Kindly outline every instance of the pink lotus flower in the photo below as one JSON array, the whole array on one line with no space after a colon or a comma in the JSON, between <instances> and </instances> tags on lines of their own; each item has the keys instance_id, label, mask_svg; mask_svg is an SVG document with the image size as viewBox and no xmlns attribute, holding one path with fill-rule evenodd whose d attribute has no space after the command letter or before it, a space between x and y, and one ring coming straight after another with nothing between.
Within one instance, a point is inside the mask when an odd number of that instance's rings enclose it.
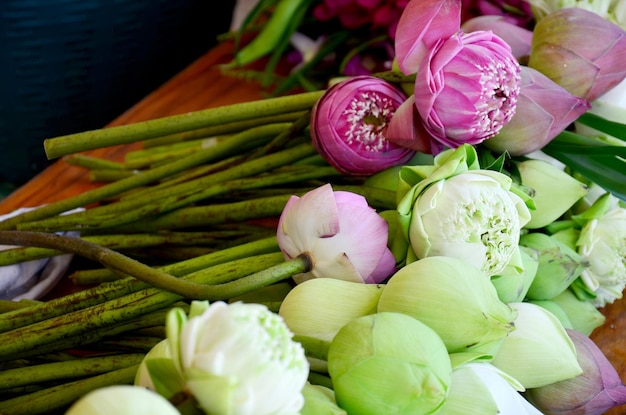
<instances>
[{"instance_id":1,"label":"pink lotus flower","mask_svg":"<svg viewBox=\"0 0 626 415\"><path fill-rule=\"evenodd\" d=\"M626 30L593 12L578 8L565 8L551 13L540 19L534 30L529 66L540 71L574 95L593 101L626 78Z\"/></svg>"},{"instance_id":2,"label":"pink lotus flower","mask_svg":"<svg viewBox=\"0 0 626 415\"><path fill-rule=\"evenodd\" d=\"M441 39L432 46L431 50L418 69L415 82L414 97L415 106L423 125L423 130L415 120L411 123L409 117L414 116L414 112L406 108L410 102L405 103L391 123L387 139L401 145L406 144L407 140L416 142L409 147L416 149L430 148L431 153L436 154L447 148L456 148L463 144L478 144L496 135L505 124L509 122L515 112L520 86L520 66L512 54L509 45L491 32L480 31L465 34L458 32L446 39ZM414 128L412 137L408 136L405 125L400 127L399 123L406 123Z\"/></svg>"},{"instance_id":3,"label":"pink lotus flower","mask_svg":"<svg viewBox=\"0 0 626 415\"><path fill-rule=\"evenodd\" d=\"M427 56L432 46L441 39L445 39L459 31L461 20L461 0L421 0L409 2L399 20L397 29L395 46L398 65L401 70L406 76L417 72L423 59Z\"/></svg>"},{"instance_id":4,"label":"pink lotus flower","mask_svg":"<svg viewBox=\"0 0 626 415\"><path fill-rule=\"evenodd\" d=\"M403 92L386 81L370 76L358 76L331 86L314 106L311 117L311 134L313 142L318 151L330 164L343 173L350 175L368 175L396 165L404 164L414 155L414 151L392 143L385 138L386 129L396 110L407 98Z\"/></svg>"},{"instance_id":5,"label":"pink lotus flower","mask_svg":"<svg viewBox=\"0 0 626 415\"><path fill-rule=\"evenodd\" d=\"M369 207L365 198L354 193L339 191L333 192L331 184L326 184L307 193L301 197L292 196L287 203L279 220L277 232L278 243L286 259L291 259L303 253L308 253L313 263L313 269L309 273L294 275L294 280L298 283L311 278L327 277L357 282L378 283L390 276L396 270L394 256L387 247L388 235L388 224L373 208Z\"/></svg>"},{"instance_id":6,"label":"pink lotus flower","mask_svg":"<svg viewBox=\"0 0 626 415\"><path fill-rule=\"evenodd\" d=\"M612 408L626 404L626 388L615 369L595 343L588 337L583 334L573 330L566 330L576 348L578 361L583 370L583 374L573 378L538 388L527 390L526 395L537 408L547 414L558 415L600 415Z\"/></svg>"},{"instance_id":7,"label":"pink lotus flower","mask_svg":"<svg viewBox=\"0 0 626 415\"><path fill-rule=\"evenodd\" d=\"M461 32L461 0L420 0L409 3L399 21L396 42L396 58L401 71L406 74L416 73L414 96L405 102L397 111L397 116L391 121L387 136L390 141L417 150L436 154L447 148L456 148L463 144L477 144L495 135L514 115L519 89L520 67L508 44L490 31ZM412 109L413 102L417 111Z\"/></svg>"},{"instance_id":8,"label":"pink lotus flower","mask_svg":"<svg viewBox=\"0 0 626 415\"><path fill-rule=\"evenodd\" d=\"M584 99L573 95L541 73L531 68L522 66L520 91L515 115L500 131L497 135L485 141L485 146L493 150L502 152L506 151L515 156L524 155L540 149L548 143L591 107L590 103Z\"/></svg>"}]
</instances>

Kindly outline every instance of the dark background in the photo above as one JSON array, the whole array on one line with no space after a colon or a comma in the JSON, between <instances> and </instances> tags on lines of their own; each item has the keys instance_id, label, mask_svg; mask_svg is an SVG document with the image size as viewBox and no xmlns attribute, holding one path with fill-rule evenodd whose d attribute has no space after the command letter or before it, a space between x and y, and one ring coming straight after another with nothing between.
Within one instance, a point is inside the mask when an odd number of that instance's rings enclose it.
<instances>
[{"instance_id":1,"label":"dark background","mask_svg":"<svg viewBox=\"0 0 626 415\"><path fill-rule=\"evenodd\" d=\"M235 0L220 1L219 6L212 0L0 0L0 182L6 192L30 179L49 164L43 149L43 139L103 127L215 45L217 35L228 31Z\"/></svg>"}]
</instances>

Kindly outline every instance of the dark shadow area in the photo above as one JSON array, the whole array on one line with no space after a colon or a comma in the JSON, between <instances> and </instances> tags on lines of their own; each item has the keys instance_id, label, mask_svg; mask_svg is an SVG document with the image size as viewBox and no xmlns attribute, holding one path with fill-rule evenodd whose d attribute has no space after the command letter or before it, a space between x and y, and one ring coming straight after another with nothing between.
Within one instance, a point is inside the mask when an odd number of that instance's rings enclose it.
<instances>
[{"instance_id":1,"label":"dark shadow area","mask_svg":"<svg viewBox=\"0 0 626 415\"><path fill-rule=\"evenodd\" d=\"M19 186L50 164L44 154L43 139L103 127L215 45L217 35L228 30L235 1L220 2L220 8L211 0L2 0L0 7L0 181Z\"/></svg>"}]
</instances>

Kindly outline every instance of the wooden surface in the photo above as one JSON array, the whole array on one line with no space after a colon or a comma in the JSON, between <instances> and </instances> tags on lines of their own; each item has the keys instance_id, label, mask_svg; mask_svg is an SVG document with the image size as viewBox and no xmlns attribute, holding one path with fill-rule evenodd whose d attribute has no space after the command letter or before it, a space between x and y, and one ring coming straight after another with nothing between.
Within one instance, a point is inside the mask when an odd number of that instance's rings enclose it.
<instances>
[{"instance_id":1,"label":"wooden surface","mask_svg":"<svg viewBox=\"0 0 626 415\"><path fill-rule=\"evenodd\" d=\"M254 83L228 77L221 76L217 65L229 62L232 57L230 44L221 44L203 56L187 68L112 122L111 126L125 124L245 101L260 99L262 95L260 88ZM21 207L31 207L64 199L97 186L89 182L88 175L84 169L66 164L63 160L59 160L29 182L0 202L0 215ZM626 299L605 307L602 311L607 318L606 323L592 334L593 338L616 368L623 379L626 379ZM138 143L89 151L84 154L120 161L128 150L139 148ZM626 414L626 408L616 408L607 413L612 415Z\"/></svg>"}]
</instances>

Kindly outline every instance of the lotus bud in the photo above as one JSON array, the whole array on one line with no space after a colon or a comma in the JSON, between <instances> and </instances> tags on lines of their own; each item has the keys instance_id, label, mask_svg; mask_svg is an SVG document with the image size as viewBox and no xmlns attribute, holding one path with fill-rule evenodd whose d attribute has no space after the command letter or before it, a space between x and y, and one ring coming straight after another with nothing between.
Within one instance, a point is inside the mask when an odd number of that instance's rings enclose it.
<instances>
[{"instance_id":1,"label":"lotus bud","mask_svg":"<svg viewBox=\"0 0 626 415\"><path fill-rule=\"evenodd\" d=\"M170 346L170 341L165 339L155 345L144 357L135 376L134 385L143 387L156 392L165 398L168 399L185 390L185 381L174 361Z\"/></svg>"},{"instance_id":2,"label":"lotus bud","mask_svg":"<svg viewBox=\"0 0 626 415\"><path fill-rule=\"evenodd\" d=\"M213 415L230 414L253 414L298 413L304 402L301 391L307 380L309 367L302 345L294 341L291 333L281 317L259 304L236 303L228 304L220 301L209 305L205 302L192 302L189 319L178 307L169 311L166 324L167 337L175 366L185 381L185 391L194 398L201 409ZM197 303L204 303L205 307L196 307Z\"/></svg>"},{"instance_id":3,"label":"lotus bud","mask_svg":"<svg viewBox=\"0 0 626 415\"><path fill-rule=\"evenodd\" d=\"M346 325L337 333L330 346L328 356L328 367L338 404L349 413L364 415L396 414L419 415L434 414L443 403L447 394L451 375L451 364L445 345L433 330L418 320L406 315L398 313L384 312L357 318Z\"/></svg>"},{"instance_id":4,"label":"lotus bud","mask_svg":"<svg viewBox=\"0 0 626 415\"><path fill-rule=\"evenodd\" d=\"M622 298L623 292L626 285L626 232L626 209L618 206L610 210L605 214L590 220L582 227L577 245L579 254L589 265L582 273L581 278L589 290L593 292L595 296L593 302L596 307L601 307ZM599 205L603 204L610 205L607 201L610 194L593 203ZM589 209L594 211L594 205Z\"/></svg>"},{"instance_id":5,"label":"lotus bud","mask_svg":"<svg viewBox=\"0 0 626 415\"><path fill-rule=\"evenodd\" d=\"M114 385L96 389L86 394L75 402L65 413L65 415L135 415L139 414L162 415L179 415L180 413L167 399L156 393L142 387L127 385Z\"/></svg>"},{"instance_id":6,"label":"lotus bud","mask_svg":"<svg viewBox=\"0 0 626 415\"><path fill-rule=\"evenodd\" d=\"M495 288L501 301L506 303L513 302L520 302L524 300L538 269L539 256L537 251L523 246L518 246L519 255L522 265L521 272L506 272L507 268L503 274L491 277L491 281Z\"/></svg>"},{"instance_id":7,"label":"lotus bud","mask_svg":"<svg viewBox=\"0 0 626 415\"><path fill-rule=\"evenodd\" d=\"M338 406L335 398L334 391L324 386L307 383L304 387L302 392L305 400L304 406L298 415L318 415L322 414L327 415L347 415L347 412Z\"/></svg>"},{"instance_id":8,"label":"lotus bud","mask_svg":"<svg viewBox=\"0 0 626 415\"><path fill-rule=\"evenodd\" d=\"M491 30L499 37L503 39L511 48L512 55L518 60L527 59L530 53L532 37L532 31L513 23L503 15L485 14L468 19L461 25L461 29L466 32L483 31Z\"/></svg>"},{"instance_id":9,"label":"lotus bud","mask_svg":"<svg viewBox=\"0 0 626 415\"><path fill-rule=\"evenodd\" d=\"M379 78L368 76L357 76L335 84L328 88L312 109L311 120L311 138L320 155L339 171L347 175L369 175L393 166L404 164L414 155L414 151L386 140L386 130L396 110L407 98L405 94L393 85Z\"/></svg>"},{"instance_id":10,"label":"lotus bud","mask_svg":"<svg viewBox=\"0 0 626 415\"><path fill-rule=\"evenodd\" d=\"M516 328L503 340L499 349L492 360L492 364L520 382L524 388L533 388L575 377L583 372L576 358L576 350L573 343L560 322L552 313L537 305L526 302L508 304L517 311L518 315L514 323Z\"/></svg>"},{"instance_id":11,"label":"lotus bud","mask_svg":"<svg viewBox=\"0 0 626 415\"><path fill-rule=\"evenodd\" d=\"M568 330L567 332L576 348L579 363L584 372L579 376L540 387L529 389L526 393L527 398L537 407L547 414L556 415L602 415L612 408L626 404L626 388L615 369L595 343L587 336L574 330Z\"/></svg>"},{"instance_id":12,"label":"lotus bud","mask_svg":"<svg viewBox=\"0 0 626 415\"><path fill-rule=\"evenodd\" d=\"M587 194L588 188L584 183L576 179L561 169L544 160L529 159L516 164L521 180L521 184L530 190L536 208L530 211L531 220L524 226L529 229L535 229L544 227L558 219L578 201Z\"/></svg>"},{"instance_id":13,"label":"lotus bud","mask_svg":"<svg viewBox=\"0 0 626 415\"><path fill-rule=\"evenodd\" d=\"M528 65L544 74L574 95L592 101L599 97L618 84L626 77L626 30L593 12L578 8L565 8L551 13L539 20L535 26Z\"/></svg>"},{"instance_id":14,"label":"lotus bud","mask_svg":"<svg viewBox=\"0 0 626 415\"><path fill-rule=\"evenodd\" d=\"M388 224L367 202L363 196L354 193L340 191L334 192L330 184L325 184L305 194L301 197L293 196L289 199L279 219L277 230L277 242L286 259L294 258L305 252L311 259L313 267L310 272L294 276L295 282L301 282L307 279L321 277L336 278L357 282L378 283L392 274L396 269L394 256L387 246L388 238Z\"/></svg>"},{"instance_id":15,"label":"lotus bud","mask_svg":"<svg viewBox=\"0 0 626 415\"><path fill-rule=\"evenodd\" d=\"M573 329L586 335L590 335L594 329L604 324L606 318L590 301L579 299L570 289L563 292L550 300L558 305L567 315Z\"/></svg>"},{"instance_id":16,"label":"lotus bud","mask_svg":"<svg viewBox=\"0 0 626 415\"><path fill-rule=\"evenodd\" d=\"M536 300L543 300L553 298L567 289L574 280L580 276L585 267L584 263L579 254L558 240L546 234L535 232L523 235L520 239L520 245L537 250L539 254L538 268L534 279L527 293L528 298Z\"/></svg>"},{"instance_id":17,"label":"lotus bud","mask_svg":"<svg viewBox=\"0 0 626 415\"><path fill-rule=\"evenodd\" d=\"M528 302L539 306L543 308L551 313L561 322L562 326L566 329L573 329L573 325L566 313L560 306L551 300L528 300Z\"/></svg>"},{"instance_id":18,"label":"lotus bud","mask_svg":"<svg viewBox=\"0 0 626 415\"><path fill-rule=\"evenodd\" d=\"M453 370L449 392L442 408L438 411L436 415L495 415L499 414L532 415L542 415L539 411L520 395L519 391L524 389L521 385L505 373L488 363L480 363L472 362L457 367Z\"/></svg>"},{"instance_id":19,"label":"lotus bud","mask_svg":"<svg viewBox=\"0 0 626 415\"><path fill-rule=\"evenodd\" d=\"M485 146L497 152L507 152L514 156L525 155L540 149L548 143L591 107L589 102L582 98L575 96L540 72L532 68L522 66L521 71L520 91L516 111L510 121L493 137L484 142Z\"/></svg>"},{"instance_id":20,"label":"lotus bud","mask_svg":"<svg viewBox=\"0 0 626 415\"><path fill-rule=\"evenodd\" d=\"M316 338L330 342L340 328L355 318L375 313L377 309L378 302L384 286L373 284L365 284L329 278L321 278L309 280L299 284L290 291L282 302L279 313L291 331L296 335L301 335Z\"/></svg>"},{"instance_id":21,"label":"lotus bud","mask_svg":"<svg viewBox=\"0 0 626 415\"><path fill-rule=\"evenodd\" d=\"M496 290L488 278L481 270L462 260L450 257L435 256L425 258L404 266L391 277L381 295L378 305L378 312L400 312L416 318L431 328L441 337L450 353L478 348L499 341L514 329L515 311L498 299Z\"/></svg>"}]
</instances>

